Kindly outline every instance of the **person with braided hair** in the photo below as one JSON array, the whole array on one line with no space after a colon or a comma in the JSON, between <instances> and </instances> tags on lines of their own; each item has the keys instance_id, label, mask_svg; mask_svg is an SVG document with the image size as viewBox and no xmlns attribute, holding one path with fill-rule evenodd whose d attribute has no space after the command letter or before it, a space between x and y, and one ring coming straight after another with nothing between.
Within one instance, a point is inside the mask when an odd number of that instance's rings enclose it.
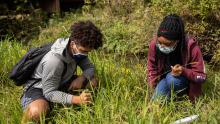
<instances>
[{"instance_id":1,"label":"person with braided hair","mask_svg":"<svg viewBox=\"0 0 220 124\"><path fill-rule=\"evenodd\" d=\"M172 14L165 17L161 23L158 29L157 35L152 40L149 45L149 48L147 62L147 70L148 84L151 89L155 89L152 98L152 102L161 98L165 98L165 100L169 100L171 96L172 90L179 96L180 95L187 94L192 102L194 102L196 97L202 94L201 87L206 78L205 67L201 51L196 41L193 37L186 35L184 28L184 24L182 20L177 14Z\"/></svg>"}]
</instances>

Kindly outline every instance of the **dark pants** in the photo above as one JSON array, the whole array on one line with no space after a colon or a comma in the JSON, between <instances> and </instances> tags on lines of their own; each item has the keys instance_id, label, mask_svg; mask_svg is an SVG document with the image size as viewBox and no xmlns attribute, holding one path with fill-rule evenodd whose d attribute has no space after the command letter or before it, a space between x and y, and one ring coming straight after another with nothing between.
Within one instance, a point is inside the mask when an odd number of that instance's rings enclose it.
<instances>
[{"instance_id":1,"label":"dark pants","mask_svg":"<svg viewBox=\"0 0 220 124\"><path fill-rule=\"evenodd\" d=\"M46 99L43 94L43 92L41 88L36 88L32 86L34 85L30 86L31 87L27 88L27 90L23 92L21 99L21 101L22 109L25 110L29 104L35 100L39 99L43 99L47 100ZM68 89L72 81L76 79L78 77L77 75L73 75L71 79L70 80L59 87L59 90L64 92L68 92ZM85 88L88 82L88 80L87 80L83 82L83 84L82 88Z\"/></svg>"}]
</instances>

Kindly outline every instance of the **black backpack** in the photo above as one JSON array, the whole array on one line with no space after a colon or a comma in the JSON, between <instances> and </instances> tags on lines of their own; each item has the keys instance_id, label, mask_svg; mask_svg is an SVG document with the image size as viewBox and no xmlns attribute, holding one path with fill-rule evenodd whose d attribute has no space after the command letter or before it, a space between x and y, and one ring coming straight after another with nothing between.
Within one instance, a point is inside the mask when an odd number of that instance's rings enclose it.
<instances>
[{"instance_id":1,"label":"black backpack","mask_svg":"<svg viewBox=\"0 0 220 124\"><path fill-rule=\"evenodd\" d=\"M30 80L33 73L34 73L35 69L40 62L41 60L44 56L46 54L51 50L51 45L52 47L53 43L48 43L48 44L35 48L31 48L22 58L13 68L12 70L9 78L13 80L15 83L15 85L20 86L25 83L29 80Z\"/></svg>"}]
</instances>

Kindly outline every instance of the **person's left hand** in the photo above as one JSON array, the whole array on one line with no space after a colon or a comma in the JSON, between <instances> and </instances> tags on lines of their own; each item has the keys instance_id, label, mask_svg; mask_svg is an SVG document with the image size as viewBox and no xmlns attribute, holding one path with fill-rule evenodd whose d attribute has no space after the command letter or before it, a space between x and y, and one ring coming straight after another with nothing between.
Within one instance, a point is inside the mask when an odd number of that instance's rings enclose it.
<instances>
[{"instance_id":1,"label":"person's left hand","mask_svg":"<svg viewBox=\"0 0 220 124\"><path fill-rule=\"evenodd\" d=\"M72 81L68 89L69 90L74 90L81 89L83 84L83 82L87 79L83 76L80 76L78 77L74 80Z\"/></svg>"},{"instance_id":2,"label":"person's left hand","mask_svg":"<svg viewBox=\"0 0 220 124\"><path fill-rule=\"evenodd\" d=\"M97 79L96 78L92 78L88 83L86 87L86 88L90 89L94 89L93 88L95 89L99 87L98 86L99 84Z\"/></svg>"},{"instance_id":3,"label":"person's left hand","mask_svg":"<svg viewBox=\"0 0 220 124\"><path fill-rule=\"evenodd\" d=\"M175 76L180 76L181 75L183 71L183 67L179 64L174 65L176 66L171 66L172 71L171 72L172 75Z\"/></svg>"}]
</instances>

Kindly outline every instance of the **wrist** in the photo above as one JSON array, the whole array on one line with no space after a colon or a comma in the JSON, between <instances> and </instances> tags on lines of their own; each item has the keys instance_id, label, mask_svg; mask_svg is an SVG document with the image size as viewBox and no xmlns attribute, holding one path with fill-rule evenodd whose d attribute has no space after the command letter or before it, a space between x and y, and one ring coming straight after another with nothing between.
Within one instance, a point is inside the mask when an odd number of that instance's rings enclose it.
<instances>
[{"instance_id":1,"label":"wrist","mask_svg":"<svg viewBox=\"0 0 220 124\"><path fill-rule=\"evenodd\" d=\"M186 76L187 75L186 70L187 72L187 68L185 67L182 68L182 73L180 73L184 76Z\"/></svg>"},{"instance_id":2,"label":"wrist","mask_svg":"<svg viewBox=\"0 0 220 124\"><path fill-rule=\"evenodd\" d=\"M75 96L75 94L72 98L72 104L80 104L81 102L80 96Z\"/></svg>"},{"instance_id":3,"label":"wrist","mask_svg":"<svg viewBox=\"0 0 220 124\"><path fill-rule=\"evenodd\" d=\"M86 79L86 77L84 75L80 75L79 77L81 81L87 80Z\"/></svg>"}]
</instances>

